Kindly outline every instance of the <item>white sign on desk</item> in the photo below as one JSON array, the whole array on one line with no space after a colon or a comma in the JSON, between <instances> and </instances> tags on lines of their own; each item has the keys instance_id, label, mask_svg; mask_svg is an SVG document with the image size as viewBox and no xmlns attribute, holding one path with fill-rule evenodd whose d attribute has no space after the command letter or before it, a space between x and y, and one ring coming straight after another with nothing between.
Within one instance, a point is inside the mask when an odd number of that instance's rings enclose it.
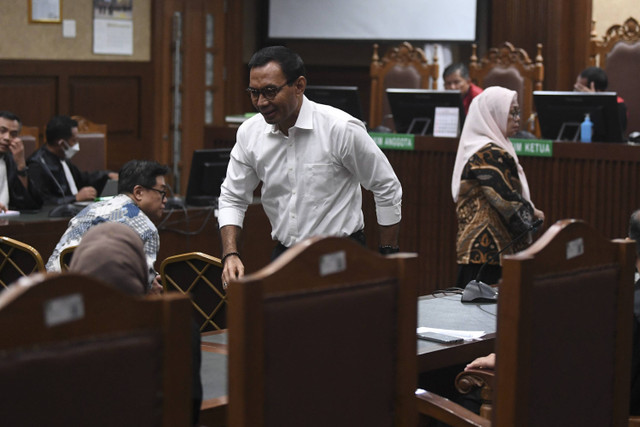
<instances>
[{"instance_id":1,"label":"white sign on desk","mask_svg":"<svg viewBox=\"0 0 640 427\"><path fill-rule=\"evenodd\" d=\"M435 107L435 111L433 135L437 137L452 137L454 138L458 136L459 116L459 109L456 107Z\"/></svg>"}]
</instances>

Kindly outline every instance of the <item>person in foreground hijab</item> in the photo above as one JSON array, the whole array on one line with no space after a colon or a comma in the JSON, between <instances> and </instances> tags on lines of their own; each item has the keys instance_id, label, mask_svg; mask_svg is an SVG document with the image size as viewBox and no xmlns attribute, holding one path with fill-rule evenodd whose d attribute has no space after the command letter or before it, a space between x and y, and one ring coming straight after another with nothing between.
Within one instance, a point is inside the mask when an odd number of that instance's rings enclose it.
<instances>
[{"instance_id":1,"label":"person in foreground hijab","mask_svg":"<svg viewBox=\"0 0 640 427\"><path fill-rule=\"evenodd\" d=\"M527 180L512 144L508 138L518 132L520 124L520 111L516 92L500 87L489 87L472 101L461 135L452 178L452 194L456 207L458 226L456 243L458 271L457 286L464 287L475 278L481 266L488 262L481 277L477 279L489 284L497 283L501 277L500 260L497 253L529 228L536 219L544 219L544 213L536 209L531 199ZM516 242L506 253L513 253L523 249L530 243L530 238Z\"/></svg>"},{"instance_id":2,"label":"person in foreground hijab","mask_svg":"<svg viewBox=\"0 0 640 427\"><path fill-rule=\"evenodd\" d=\"M141 296L147 294L148 270L142 239L134 230L124 224L115 222L106 222L97 225L88 230L80 243L73 253L69 271L83 274L97 278L114 287L128 294ZM200 373L201 362L200 335L197 324L192 321L192 354L193 384L192 388L193 412L192 418L194 425L197 424L203 395Z\"/></svg>"}]
</instances>

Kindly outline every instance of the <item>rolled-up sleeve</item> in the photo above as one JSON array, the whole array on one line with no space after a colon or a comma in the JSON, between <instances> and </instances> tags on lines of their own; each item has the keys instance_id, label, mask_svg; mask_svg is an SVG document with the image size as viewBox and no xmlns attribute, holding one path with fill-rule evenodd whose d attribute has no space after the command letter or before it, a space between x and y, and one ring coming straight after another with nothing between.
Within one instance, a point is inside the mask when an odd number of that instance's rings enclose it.
<instances>
[{"instance_id":1,"label":"rolled-up sleeve","mask_svg":"<svg viewBox=\"0 0 640 427\"><path fill-rule=\"evenodd\" d=\"M346 130L346 144L342 149L344 156L343 160L365 189L372 191L376 207L377 224L385 226L401 222L402 186L386 156L376 144L363 127L350 123Z\"/></svg>"},{"instance_id":2,"label":"rolled-up sleeve","mask_svg":"<svg viewBox=\"0 0 640 427\"><path fill-rule=\"evenodd\" d=\"M237 142L232 150L225 180L222 184L218 205L218 222L220 228L227 225L234 225L242 227L246 211L253 198L253 192L257 186L259 181L254 170L249 164L247 159L240 145Z\"/></svg>"}]
</instances>

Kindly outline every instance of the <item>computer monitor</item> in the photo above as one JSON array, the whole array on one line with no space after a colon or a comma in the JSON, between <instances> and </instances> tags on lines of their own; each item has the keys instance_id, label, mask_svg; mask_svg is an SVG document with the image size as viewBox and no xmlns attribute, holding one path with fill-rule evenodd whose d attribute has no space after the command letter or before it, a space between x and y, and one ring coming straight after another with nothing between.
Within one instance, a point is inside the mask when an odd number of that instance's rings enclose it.
<instances>
[{"instance_id":1,"label":"computer monitor","mask_svg":"<svg viewBox=\"0 0 640 427\"><path fill-rule=\"evenodd\" d=\"M194 206L207 206L216 205L220 192L220 187L226 176L226 172L230 156L231 149L207 149L195 150L193 153L186 198L186 204Z\"/></svg>"},{"instance_id":2,"label":"computer monitor","mask_svg":"<svg viewBox=\"0 0 640 427\"><path fill-rule=\"evenodd\" d=\"M593 93L579 92L544 91L533 91L534 99L543 138L559 141L580 141L580 124L585 120L585 114L589 114L593 123L592 142L624 142L620 121L619 110L616 92L597 92Z\"/></svg>"},{"instance_id":3,"label":"computer monitor","mask_svg":"<svg viewBox=\"0 0 640 427\"><path fill-rule=\"evenodd\" d=\"M464 119L464 113L460 91L447 90L441 91L437 90L417 89L406 89L388 88L386 92L394 122L396 133L408 133L426 135L432 135L434 126L436 107L452 107L458 109L458 130L461 130Z\"/></svg>"},{"instance_id":4,"label":"computer monitor","mask_svg":"<svg viewBox=\"0 0 640 427\"><path fill-rule=\"evenodd\" d=\"M306 87L305 91L305 95L311 100L318 103L329 105L344 111L356 118L364 121L364 117L357 86L317 86L311 85Z\"/></svg>"}]
</instances>

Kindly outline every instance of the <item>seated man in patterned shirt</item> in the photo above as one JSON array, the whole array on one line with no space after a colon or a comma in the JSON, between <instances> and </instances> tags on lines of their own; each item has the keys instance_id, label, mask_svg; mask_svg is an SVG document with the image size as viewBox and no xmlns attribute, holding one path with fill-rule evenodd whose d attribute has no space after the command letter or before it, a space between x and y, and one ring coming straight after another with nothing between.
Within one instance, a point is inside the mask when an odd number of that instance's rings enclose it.
<instances>
[{"instance_id":1,"label":"seated man in patterned shirt","mask_svg":"<svg viewBox=\"0 0 640 427\"><path fill-rule=\"evenodd\" d=\"M84 235L91 227L104 222L119 222L131 227L142 239L149 273L148 280L149 292L160 292L162 288L159 284L154 265L159 248L159 233L151 219L160 219L165 205L166 193L165 175L169 172L168 167L152 161L138 160L133 160L126 163L119 172L118 195L111 199L94 203L83 209L80 213L70 220L69 225L53 252L46 265L47 271L60 271L60 254L66 247L78 245Z\"/></svg>"}]
</instances>

